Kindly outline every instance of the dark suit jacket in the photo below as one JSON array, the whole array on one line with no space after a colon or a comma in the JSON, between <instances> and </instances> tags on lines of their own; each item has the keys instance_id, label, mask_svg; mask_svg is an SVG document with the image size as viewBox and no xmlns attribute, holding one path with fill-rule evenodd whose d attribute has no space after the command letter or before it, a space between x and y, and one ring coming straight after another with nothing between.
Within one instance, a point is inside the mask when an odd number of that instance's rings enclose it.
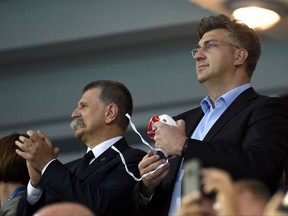
<instances>
[{"instance_id":1,"label":"dark suit jacket","mask_svg":"<svg viewBox=\"0 0 288 216\"><path fill-rule=\"evenodd\" d=\"M234 179L247 178L255 178L264 182L273 191L276 189L278 181L282 173L284 160L288 152L288 113L280 102L279 98L273 98L258 95L251 87L237 97L235 101L230 105L213 126L205 137L203 141L190 139L184 158L184 162L192 158L199 158L203 167L217 167L228 171ZM168 175L162 182L156 190L150 203L145 207L138 206L144 215L150 214L163 216L167 215L170 207L171 197L173 192L175 181L179 168L181 157L177 157L170 161L171 170ZM198 108L183 113L175 117L176 120L181 119L185 120L186 124L186 134L189 138L200 121L204 114L199 106ZM139 199L139 184L135 186L134 197L137 204Z\"/></svg>"},{"instance_id":2,"label":"dark suit jacket","mask_svg":"<svg viewBox=\"0 0 288 216\"><path fill-rule=\"evenodd\" d=\"M68 201L81 203L90 208L97 216L106 215L135 215L129 212L133 210L131 206L132 200L132 191L136 182L131 176L126 173L124 166L121 161L119 154L110 147L93 162L85 172L75 176L75 172L79 163L80 159L71 162L64 165L57 160L53 161L47 168L40 180L39 187L43 189L43 194L39 202L34 205L30 205L26 200L26 195L23 197L18 206L18 215L31 215L38 209L44 205L56 202ZM129 170L139 177L138 164L146 153L142 150L130 148L125 139L123 138L114 144L114 145L123 155L126 161L127 166Z\"/></svg>"}]
</instances>

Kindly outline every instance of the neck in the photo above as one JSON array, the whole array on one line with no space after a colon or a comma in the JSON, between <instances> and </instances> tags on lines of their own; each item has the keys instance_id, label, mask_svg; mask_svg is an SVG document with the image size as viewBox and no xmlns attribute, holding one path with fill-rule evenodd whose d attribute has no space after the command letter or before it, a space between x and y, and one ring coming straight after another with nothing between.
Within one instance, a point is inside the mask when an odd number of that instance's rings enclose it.
<instances>
[{"instance_id":1,"label":"neck","mask_svg":"<svg viewBox=\"0 0 288 216\"><path fill-rule=\"evenodd\" d=\"M1 207L9 197L17 188L25 186L20 183L13 183L1 182L0 185L0 195Z\"/></svg>"},{"instance_id":2,"label":"neck","mask_svg":"<svg viewBox=\"0 0 288 216\"><path fill-rule=\"evenodd\" d=\"M240 82L242 83L237 83L237 85L226 85L225 87L221 86L215 86L212 88L206 88L209 98L210 98L214 108L215 103L219 98L220 97L230 91L242 85L249 83L250 82Z\"/></svg>"},{"instance_id":3,"label":"neck","mask_svg":"<svg viewBox=\"0 0 288 216\"><path fill-rule=\"evenodd\" d=\"M96 137L91 138L89 141L85 142L87 146L88 147L92 149L94 147L110 139L114 138L118 136L123 136L123 132L122 131L120 132L111 131L109 134L108 130L103 136L99 136L99 135Z\"/></svg>"},{"instance_id":4,"label":"neck","mask_svg":"<svg viewBox=\"0 0 288 216\"><path fill-rule=\"evenodd\" d=\"M204 83L202 83L203 87L206 89L208 94L210 98L213 103L214 104L217 99L221 96L235 88L248 83L250 82L250 78L247 75L245 71L241 71L237 70L232 74L228 75L225 77L221 77L217 79L210 80Z\"/></svg>"}]
</instances>

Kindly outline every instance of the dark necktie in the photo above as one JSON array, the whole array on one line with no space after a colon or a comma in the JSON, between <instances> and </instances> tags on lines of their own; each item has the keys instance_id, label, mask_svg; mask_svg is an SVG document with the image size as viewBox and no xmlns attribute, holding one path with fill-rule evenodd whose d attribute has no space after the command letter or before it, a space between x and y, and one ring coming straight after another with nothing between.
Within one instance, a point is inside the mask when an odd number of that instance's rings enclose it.
<instances>
[{"instance_id":1,"label":"dark necktie","mask_svg":"<svg viewBox=\"0 0 288 216\"><path fill-rule=\"evenodd\" d=\"M84 171L89 165L90 161L94 158L94 154L93 154L92 150L91 150L87 152L81 160L77 169L76 173L78 174Z\"/></svg>"}]
</instances>

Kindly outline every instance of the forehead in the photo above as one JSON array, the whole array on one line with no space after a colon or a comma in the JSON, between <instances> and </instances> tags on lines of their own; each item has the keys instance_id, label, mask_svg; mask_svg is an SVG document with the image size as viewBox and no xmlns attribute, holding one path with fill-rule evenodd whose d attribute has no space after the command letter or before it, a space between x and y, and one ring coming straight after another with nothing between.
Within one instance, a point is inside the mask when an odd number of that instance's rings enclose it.
<instances>
[{"instance_id":1,"label":"forehead","mask_svg":"<svg viewBox=\"0 0 288 216\"><path fill-rule=\"evenodd\" d=\"M96 99L99 99L99 97L101 93L101 89L99 88L94 88L90 89L83 93L82 98L81 96L80 102L85 102L92 101Z\"/></svg>"},{"instance_id":2,"label":"forehead","mask_svg":"<svg viewBox=\"0 0 288 216\"><path fill-rule=\"evenodd\" d=\"M214 30L213 30L206 32L203 36L199 41L199 44L203 44L207 41L216 40L223 41L228 38L229 32L225 29L216 29Z\"/></svg>"}]
</instances>

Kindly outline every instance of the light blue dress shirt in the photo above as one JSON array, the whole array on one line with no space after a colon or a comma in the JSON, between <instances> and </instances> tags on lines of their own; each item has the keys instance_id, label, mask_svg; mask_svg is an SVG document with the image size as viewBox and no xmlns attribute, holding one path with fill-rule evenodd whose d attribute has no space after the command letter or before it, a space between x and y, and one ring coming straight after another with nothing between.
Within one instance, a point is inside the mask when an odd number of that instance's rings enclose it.
<instances>
[{"instance_id":1,"label":"light blue dress shirt","mask_svg":"<svg viewBox=\"0 0 288 216\"><path fill-rule=\"evenodd\" d=\"M203 140L206 135L214 124L223 113L238 96L244 91L250 87L251 87L250 83L248 83L233 89L225 94L219 97L215 102L215 108L213 108L211 100L207 95L201 102L201 109L203 110L204 114L203 118L201 120L192 135L191 138L199 140Z\"/></svg>"},{"instance_id":2,"label":"light blue dress shirt","mask_svg":"<svg viewBox=\"0 0 288 216\"><path fill-rule=\"evenodd\" d=\"M237 87L223 95L218 98L215 102L215 108L213 108L212 103L209 96L207 96L201 101L200 106L204 113L203 117L194 131L191 136L192 139L203 140L206 135L215 123L223 113L240 94L247 89L251 87L251 83L248 83ZM172 196L171 204L170 205L169 216L174 214L176 210L180 207L181 201L181 197L182 179L184 174L184 170L182 168L183 161L182 160L179 170L175 185Z\"/></svg>"}]
</instances>

